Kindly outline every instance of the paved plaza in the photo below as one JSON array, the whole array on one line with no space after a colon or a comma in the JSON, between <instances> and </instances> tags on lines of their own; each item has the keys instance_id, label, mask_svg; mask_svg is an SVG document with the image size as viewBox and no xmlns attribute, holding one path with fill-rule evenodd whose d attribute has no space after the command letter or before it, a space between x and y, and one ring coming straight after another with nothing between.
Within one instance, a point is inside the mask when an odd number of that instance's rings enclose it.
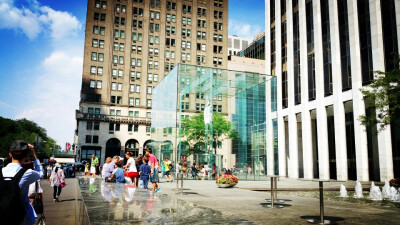
<instances>
[{"instance_id":1,"label":"paved plaza","mask_svg":"<svg viewBox=\"0 0 400 225\"><path fill-rule=\"evenodd\" d=\"M44 181L45 213L48 224L190 224L307 224L306 220L301 217L314 216L319 215L319 199L307 194L315 192L318 187L318 182L292 179L279 179L278 184L278 198L289 200L284 203L286 207L278 209L266 208L266 202L270 198L269 181L240 181L236 187L227 189L217 188L214 181L202 181L184 180L184 195L176 190L177 182L162 182L160 185L163 191L153 194L145 190L137 189L129 185L124 185L105 183L100 179L92 179L88 177L67 180L68 186L64 188L61 197L61 202L55 203L51 202L52 189ZM325 200L325 215L339 219L338 224L397 224L400 218L400 208L377 206L339 201ZM340 184L345 184L350 191L355 182L327 182L324 186L326 190L331 190L326 195L339 194ZM364 190L369 188L365 183Z\"/></svg>"}]
</instances>

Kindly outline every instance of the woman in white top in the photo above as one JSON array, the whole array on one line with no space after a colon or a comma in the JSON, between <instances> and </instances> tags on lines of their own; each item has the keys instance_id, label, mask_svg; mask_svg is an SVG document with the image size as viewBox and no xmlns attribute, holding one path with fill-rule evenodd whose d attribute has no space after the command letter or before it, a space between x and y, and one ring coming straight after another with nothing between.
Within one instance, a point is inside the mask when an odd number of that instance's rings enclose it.
<instances>
[{"instance_id":1,"label":"woman in white top","mask_svg":"<svg viewBox=\"0 0 400 225\"><path fill-rule=\"evenodd\" d=\"M59 197L61 193L62 188L61 187L61 182L62 184L65 180L65 176L60 164L58 163L57 162L54 168L50 177L50 183L53 188L53 200L54 202L58 202L59 201Z\"/></svg>"},{"instance_id":2,"label":"woman in white top","mask_svg":"<svg viewBox=\"0 0 400 225\"><path fill-rule=\"evenodd\" d=\"M136 165L135 161L133 157L133 153L131 152L126 152L125 155L128 160L126 165L123 168L127 170L128 173L125 176L129 177L132 181L132 184L138 186L139 178L139 174L138 174Z\"/></svg>"}]
</instances>

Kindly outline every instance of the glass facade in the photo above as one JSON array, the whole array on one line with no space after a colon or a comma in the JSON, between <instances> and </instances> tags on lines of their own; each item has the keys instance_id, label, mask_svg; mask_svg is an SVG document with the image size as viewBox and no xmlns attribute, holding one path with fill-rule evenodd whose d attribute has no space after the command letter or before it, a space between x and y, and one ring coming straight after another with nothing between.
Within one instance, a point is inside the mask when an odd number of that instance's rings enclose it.
<instances>
[{"instance_id":1,"label":"glass facade","mask_svg":"<svg viewBox=\"0 0 400 225\"><path fill-rule=\"evenodd\" d=\"M266 104L277 104L270 99L265 99L269 96L276 96L276 92L266 96L267 84L273 92L277 90L271 86L276 83L276 77L263 74L233 71L182 64L178 64L155 88L153 94L153 101L151 139L156 156L162 159L167 155L176 162L195 160L198 164L216 165L219 169L225 166L234 167L240 179L260 180L260 176L267 174L267 144L276 144L266 142L267 119L272 119L266 111ZM203 141L189 143L183 133L183 118L201 114L205 121L201 121L204 137ZM218 144L214 138L218 136L217 130L214 126L213 118L217 118L216 113L221 114L224 119L230 122L232 130L236 133L235 138L230 139L226 137ZM198 111L186 111L184 107L183 101L201 101ZM219 103L222 107L221 112L213 107ZM227 160L231 160L231 165L224 164ZM163 148L167 143L169 147ZM252 168L250 173L248 168ZM221 152L225 152L224 156Z\"/></svg>"},{"instance_id":2,"label":"glass facade","mask_svg":"<svg viewBox=\"0 0 400 225\"><path fill-rule=\"evenodd\" d=\"M362 70L362 81L363 85L368 85L372 79L373 81L373 60L372 56L371 35L370 16L369 4L369 0L357 0L358 16L359 31L360 43L361 62Z\"/></svg>"},{"instance_id":3,"label":"glass facade","mask_svg":"<svg viewBox=\"0 0 400 225\"><path fill-rule=\"evenodd\" d=\"M313 14L313 2L312 0L308 0L307 2L306 0L306 14L307 42L307 55L308 55L307 59L308 63L308 96L309 100L314 100L316 96L315 75L315 65L314 44L314 35Z\"/></svg>"}]
</instances>

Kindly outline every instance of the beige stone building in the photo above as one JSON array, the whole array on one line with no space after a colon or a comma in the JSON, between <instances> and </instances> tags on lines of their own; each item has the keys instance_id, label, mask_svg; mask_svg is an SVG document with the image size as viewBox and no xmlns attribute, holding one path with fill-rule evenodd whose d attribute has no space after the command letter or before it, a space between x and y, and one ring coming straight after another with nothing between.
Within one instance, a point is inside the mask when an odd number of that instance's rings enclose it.
<instances>
[{"instance_id":1,"label":"beige stone building","mask_svg":"<svg viewBox=\"0 0 400 225\"><path fill-rule=\"evenodd\" d=\"M77 144L77 161L88 159L94 152L103 164L105 157L116 155L123 155L125 151L132 151L136 155L142 153L145 146L150 141L150 134L152 99L152 90L176 64L183 63L225 69L227 68L227 58L228 0L152 0L148 1L140 0L116 0L110 1L88 0L83 72L82 77L81 99L76 114L77 124L76 133L78 137ZM202 105L189 102L188 106L190 110L197 111L196 107Z\"/></svg>"}]
</instances>

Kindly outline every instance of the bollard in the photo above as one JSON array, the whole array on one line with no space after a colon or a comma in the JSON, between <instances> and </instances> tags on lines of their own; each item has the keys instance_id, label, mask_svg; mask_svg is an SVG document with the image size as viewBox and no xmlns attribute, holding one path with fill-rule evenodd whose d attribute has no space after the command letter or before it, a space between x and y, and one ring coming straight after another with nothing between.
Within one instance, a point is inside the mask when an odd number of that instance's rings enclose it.
<instances>
[{"instance_id":1,"label":"bollard","mask_svg":"<svg viewBox=\"0 0 400 225\"><path fill-rule=\"evenodd\" d=\"M278 200L277 195L277 177L274 177L274 192L275 196L274 199L277 200Z\"/></svg>"},{"instance_id":2,"label":"bollard","mask_svg":"<svg viewBox=\"0 0 400 225\"><path fill-rule=\"evenodd\" d=\"M177 181L176 186L176 190L179 190L179 173L176 173L176 183Z\"/></svg>"},{"instance_id":3,"label":"bollard","mask_svg":"<svg viewBox=\"0 0 400 225\"><path fill-rule=\"evenodd\" d=\"M274 177L269 178L271 179L271 206L273 209L274 205Z\"/></svg>"},{"instance_id":4,"label":"bollard","mask_svg":"<svg viewBox=\"0 0 400 225\"><path fill-rule=\"evenodd\" d=\"M181 174L181 192L183 195L183 181L184 179L183 174Z\"/></svg>"},{"instance_id":5,"label":"bollard","mask_svg":"<svg viewBox=\"0 0 400 225\"><path fill-rule=\"evenodd\" d=\"M320 197L320 219L321 223L324 223L324 204L323 189L323 181L319 181L319 185Z\"/></svg>"},{"instance_id":6,"label":"bollard","mask_svg":"<svg viewBox=\"0 0 400 225\"><path fill-rule=\"evenodd\" d=\"M336 222L332 220L325 220L324 213L324 202L323 185L324 180L320 180L319 183L320 201L320 212L319 219L311 219L307 220L308 223L317 224L333 224Z\"/></svg>"}]
</instances>

